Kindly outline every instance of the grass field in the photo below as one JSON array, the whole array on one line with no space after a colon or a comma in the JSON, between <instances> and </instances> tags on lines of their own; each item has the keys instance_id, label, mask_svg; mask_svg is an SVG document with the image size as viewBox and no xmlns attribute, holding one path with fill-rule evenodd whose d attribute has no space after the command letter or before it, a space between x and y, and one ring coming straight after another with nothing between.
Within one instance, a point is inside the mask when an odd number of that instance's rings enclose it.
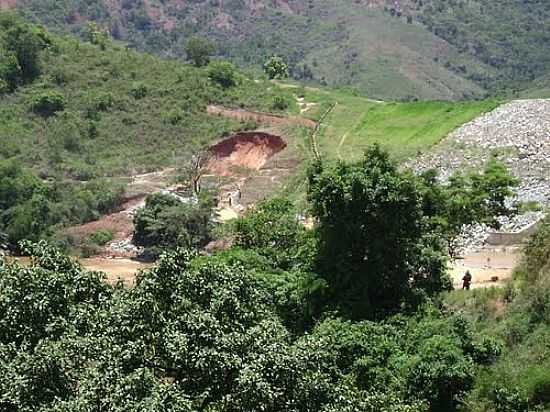
<instances>
[{"instance_id":1,"label":"grass field","mask_svg":"<svg viewBox=\"0 0 550 412\"><path fill-rule=\"evenodd\" d=\"M332 104L336 105L324 122L318 136L318 142L322 157L326 159L337 159L352 161L359 159L367 146L377 143L384 147L398 160L404 160L428 150L456 128L485 112L491 111L501 103L493 100L454 102L433 101L421 102L381 102L354 95L345 91L334 91L311 89L304 89L305 100L318 103L316 110L308 114L316 119Z\"/></svg>"}]
</instances>

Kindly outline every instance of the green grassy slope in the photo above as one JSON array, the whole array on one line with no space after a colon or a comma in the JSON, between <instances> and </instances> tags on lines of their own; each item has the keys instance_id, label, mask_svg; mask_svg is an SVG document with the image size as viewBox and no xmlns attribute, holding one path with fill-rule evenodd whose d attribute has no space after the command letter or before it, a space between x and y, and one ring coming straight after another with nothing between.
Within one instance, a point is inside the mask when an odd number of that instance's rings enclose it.
<instances>
[{"instance_id":1,"label":"green grassy slope","mask_svg":"<svg viewBox=\"0 0 550 412\"><path fill-rule=\"evenodd\" d=\"M340 2L326 1L316 4L315 11L321 15L324 10L333 22L345 22L346 37L326 47L311 45L304 60L307 65L312 68L316 78L325 78L330 85L350 85L373 98L392 99L415 98L428 99L458 99L483 95L483 89L451 70L450 66L462 64L471 72L490 72L488 68L458 53L456 49L435 36L420 24L408 24L402 20L392 18L381 10L362 8Z\"/></svg>"},{"instance_id":2,"label":"green grassy slope","mask_svg":"<svg viewBox=\"0 0 550 412\"><path fill-rule=\"evenodd\" d=\"M96 46L69 38L54 37L54 48L42 54L42 75L31 84L21 87L14 92L0 97L0 133L2 140L0 159L13 158L41 173L44 177L60 172L69 177L86 180L96 176L129 174L165 166L180 166L201 148L223 135L247 126L240 122L206 114L206 104L213 103L245 107L261 110L270 110L275 96L285 96L291 107L294 101L288 92L266 82L257 83L238 73L239 85L224 90L210 81L206 69L197 69L173 60L165 60L128 50L115 44L103 50ZM31 111L31 102L38 96L53 92L60 93L66 102L64 110L46 118Z\"/></svg>"},{"instance_id":3,"label":"green grassy slope","mask_svg":"<svg viewBox=\"0 0 550 412\"><path fill-rule=\"evenodd\" d=\"M306 89L304 93L306 101L319 103L313 111L307 113L315 118L331 104L337 103L325 120L318 137L319 144L322 156L328 159L339 159L349 161L358 160L368 145L378 143L389 151L395 158L402 160L428 150L456 128L483 113L495 109L499 103L494 100L455 102L436 101L420 102L388 102L376 101L344 92L322 90Z\"/></svg>"},{"instance_id":4,"label":"green grassy slope","mask_svg":"<svg viewBox=\"0 0 550 412\"><path fill-rule=\"evenodd\" d=\"M61 31L81 32L87 20L97 21L117 38L128 42L133 47L168 56L185 57L184 43L193 33L207 36L218 42L220 54L232 58L241 65L259 66L270 53L279 53L288 58L293 73L298 79L325 82L333 86L351 85L375 97L388 98L454 99L482 95L485 89L505 94L511 90L529 88L532 80L545 74L550 67L550 40L547 28L550 21L550 3L546 1L496 0L449 1L445 0L319 0L232 2L191 2L148 0L131 2L94 0L14 0L18 8L26 16Z\"/></svg>"},{"instance_id":5,"label":"green grassy slope","mask_svg":"<svg viewBox=\"0 0 550 412\"><path fill-rule=\"evenodd\" d=\"M151 0L145 2L126 3L124 7L119 2L87 1L71 0L63 4L50 0L18 0L18 8L28 17L57 29L81 32L87 19L97 20L115 36L129 42L132 47L166 55L184 57L184 41L191 35L196 33L212 38L219 44L219 53L242 65L259 66L269 54L276 53L287 57L294 76L302 80L313 80L333 86L350 85L376 98L456 99L483 95L484 90L466 77L458 68L484 76L491 75L491 70L468 55L459 54L457 49L439 38L420 23L408 24L404 18L393 18L381 9L368 7L356 2L330 0L281 2L257 2L253 5L245 2L221 3L217 5L199 2L174 3Z\"/></svg>"}]
</instances>

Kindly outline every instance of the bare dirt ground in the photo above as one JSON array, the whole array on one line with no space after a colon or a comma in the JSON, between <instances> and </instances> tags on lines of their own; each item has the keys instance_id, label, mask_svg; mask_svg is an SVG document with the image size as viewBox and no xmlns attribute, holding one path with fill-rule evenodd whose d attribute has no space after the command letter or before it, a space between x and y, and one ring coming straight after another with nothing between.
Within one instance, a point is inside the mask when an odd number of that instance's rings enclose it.
<instances>
[{"instance_id":1,"label":"bare dirt ground","mask_svg":"<svg viewBox=\"0 0 550 412\"><path fill-rule=\"evenodd\" d=\"M241 109L236 109L213 105L209 105L206 112L212 115L217 115L246 121L249 120L254 121L261 124L265 124L273 126L288 125L299 125L313 128L316 126L316 122L310 119L298 116L283 116L267 113L252 111Z\"/></svg>"},{"instance_id":2,"label":"bare dirt ground","mask_svg":"<svg viewBox=\"0 0 550 412\"><path fill-rule=\"evenodd\" d=\"M479 251L466 254L462 259L458 260L450 267L454 288L462 288L462 278L468 269L472 275L472 288L496 286L501 286L503 281L510 278L514 269L521 259L521 249L518 247L511 246L499 248L486 248Z\"/></svg>"},{"instance_id":3,"label":"bare dirt ground","mask_svg":"<svg viewBox=\"0 0 550 412\"><path fill-rule=\"evenodd\" d=\"M98 257L92 258L84 258L78 259L78 262L86 269L90 271L97 271L105 273L107 277L107 282L113 284L120 280L127 286L133 286L134 284L136 275L139 271L151 268L154 264L146 263L126 258L118 259L113 259ZM30 258L26 257L19 257L15 258L7 258L11 261L16 261L25 266L30 265Z\"/></svg>"},{"instance_id":4,"label":"bare dirt ground","mask_svg":"<svg viewBox=\"0 0 550 412\"><path fill-rule=\"evenodd\" d=\"M83 240L93 233L102 230L109 230L113 235L113 240L109 243L116 243L128 240L133 235L133 212L144 204L147 195L164 189L169 186L172 178L176 171L172 168L168 168L160 171L132 176L127 186L126 193L126 200L117 210L110 214L103 216L98 220L75 226L66 229L66 233L78 239ZM119 257L132 257L135 253L128 251L114 250L106 246L100 251L100 256Z\"/></svg>"},{"instance_id":5,"label":"bare dirt ground","mask_svg":"<svg viewBox=\"0 0 550 412\"><path fill-rule=\"evenodd\" d=\"M136 275L139 271L151 268L153 264L146 263L130 259L109 259L97 257L95 258L80 259L80 262L86 269L96 271L104 272L107 276L107 281L110 283L115 283L120 280L127 286L133 286L134 284Z\"/></svg>"},{"instance_id":6,"label":"bare dirt ground","mask_svg":"<svg viewBox=\"0 0 550 412\"><path fill-rule=\"evenodd\" d=\"M15 8L17 4L17 0L0 0L0 10L4 9L8 9Z\"/></svg>"},{"instance_id":7,"label":"bare dirt ground","mask_svg":"<svg viewBox=\"0 0 550 412\"><path fill-rule=\"evenodd\" d=\"M208 150L211 156L208 162L207 167L210 171L222 176L231 176L235 168L243 168L255 170L259 170L273 156L287 147L287 143L279 136L262 132L242 132L234 135L210 147Z\"/></svg>"}]
</instances>

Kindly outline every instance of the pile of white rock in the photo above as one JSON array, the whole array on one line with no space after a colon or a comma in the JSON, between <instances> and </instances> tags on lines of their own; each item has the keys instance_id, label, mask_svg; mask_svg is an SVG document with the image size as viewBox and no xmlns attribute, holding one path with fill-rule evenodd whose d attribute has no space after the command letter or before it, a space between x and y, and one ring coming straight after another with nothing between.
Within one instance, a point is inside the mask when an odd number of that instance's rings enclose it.
<instances>
[{"instance_id":1,"label":"pile of white rock","mask_svg":"<svg viewBox=\"0 0 550 412\"><path fill-rule=\"evenodd\" d=\"M550 207L550 100L542 99L513 101L485 114L462 126L453 132L429 153L410 161L407 166L418 172L433 168L438 170L442 180L446 180L455 172L469 169L480 170L491 155L495 156L507 166L512 174L520 180L511 203L537 202L543 209ZM528 212L511 218L503 218L501 231L518 232L539 220L545 215L541 212ZM491 229L481 225L465 228L464 239L465 249L480 248Z\"/></svg>"},{"instance_id":2,"label":"pile of white rock","mask_svg":"<svg viewBox=\"0 0 550 412\"><path fill-rule=\"evenodd\" d=\"M110 243L108 248L112 251L121 253L138 254L142 252L142 248L139 247L133 244L131 238L129 238L122 241Z\"/></svg>"}]
</instances>

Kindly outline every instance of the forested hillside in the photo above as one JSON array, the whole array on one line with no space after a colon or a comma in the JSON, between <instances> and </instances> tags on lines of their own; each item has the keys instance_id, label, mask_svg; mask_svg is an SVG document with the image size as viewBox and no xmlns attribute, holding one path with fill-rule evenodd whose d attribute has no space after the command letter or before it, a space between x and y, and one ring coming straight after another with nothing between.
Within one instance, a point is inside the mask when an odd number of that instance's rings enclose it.
<instances>
[{"instance_id":1,"label":"forested hillside","mask_svg":"<svg viewBox=\"0 0 550 412\"><path fill-rule=\"evenodd\" d=\"M16 7L25 15L58 30L80 32L88 20L96 21L116 38L129 42L132 47L172 56L185 57L185 41L192 35L206 36L217 42L219 54L229 57L240 64L260 66L270 54L280 54L289 61L292 75L298 79L356 88L373 97L386 98L435 98L454 99L527 88L534 79L548 74L550 68L548 27L550 20L550 4L543 0L526 2L521 0L491 1L398 0L323 1L207 1L191 2L147 0L132 2L95 0L86 2L73 0L67 2L24 0L5 2Z\"/></svg>"},{"instance_id":2,"label":"forested hillside","mask_svg":"<svg viewBox=\"0 0 550 412\"><path fill-rule=\"evenodd\" d=\"M124 184L130 176L166 167L185 169L203 148L220 137L233 131L256 126L253 122L244 122L206 114L206 105L212 103L276 111L275 101L293 109L294 99L290 93L267 82L254 82L227 62L213 62L207 67L198 68L173 60L163 60L151 55L135 52L113 42L99 31L89 31L86 43L71 37L55 36L10 14L0 14L0 134L2 141L0 148L0 232L6 233L12 244L23 238L37 239L54 233L56 227L93 220L117 207L123 198Z\"/></svg>"},{"instance_id":3,"label":"forested hillside","mask_svg":"<svg viewBox=\"0 0 550 412\"><path fill-rule=\"evenodd\" d=\"M33 258L29 267L0 259L0 408L11 411L77 411L98 409L112 411L295 411L449 412L461 410L484 368L496 363L503 345L488 334L475 332L473 323L460 314L440 310L441 294L452 287L446 272L447 246L440 238L456 236L455 229L468 221L489 221L502 212L504 198L494 193L509 193L510 182L504 169L493 163L481 173L461 175L446 185L438 182L434 173L416 176L400 170L387 154L376 146L369 149L362 161L354 164L315 163L308 172L308 202L317 222L313 231L298 221L292 202L279 198L262 203L225 227L234 240L225 250L209 255L178 247L177 239L152 269L138 274L134 287L110 286L101 273L89 272L45 243L21 243L22 250ZM545 404L537 397L532 404Z\"/></svg>"},{"instance_id":4,"label":"forested hillside","mask_svg":"<svg viewBox=\"0 0 550 412\"><path fill-rule=\"evenodd\" d=\"M178 2L0 0L1 7L9 6L61 30L56 35L11 13L0 13L0 412L246 412L541 412L550 410L550 220L540 221L514 277L500 288L472 289L487 284L464 279L465 290L453 290L450 268L465 228L497 229L522 208L512 197L520 182L503 163L515 157L475 139L475 149L488 157L460 154L466 143L443 147L476 166L411 170L400 161L428 152L452 130L483 112L493 111L473 122L485 131L474 136L530 149L516 153L530 171L546 158L547 101L529 102L516 122L517 101L494 112L499 100L386 102L367 98L352 90L311 87L285 79L288 67L280 58L271 58L264 74L248 72L215 55L214 46L196 33L216 38L220 53L253 66L274 50L288 58L295 76L330 83L364 85L372 94L413 99L419 96L455 98L483 94L510 80L526 85L537 77L525 94L545 91L544 57L520 62L520 47L503 47L496 28L487 38L499 43L484 55L461 30L474 20L476 3L426 1L288 2L238 1ZM150 261L126 281L90 270L65 253L73 247L71 233L81 233L84 246L100 247L112 241L118 218L131 229L120 239L133 248L132 258ZM130 196L127 191L169 170L173 179ZM432 22L433 35L424 25L445 15L458 24L453 35ZM136 51L132 46L189 59L191 64ZM522 127L489 133L490 125L506 123ZM524 10L515 2L511 13L510 22ZM534 34L545 17L541 14L528 31ZM60 33L68 28L80 33L82 40ZM543 3L533 2L530 12L545 11ZM257 31L259 21L269 22L263 35ZM419 54L418 44L436 54ZM350 60L341 67L338 52ZM301 40L312 46L305 54ZM504 60L509 71L498 68Z\"/></svg>"}]
</instances>

